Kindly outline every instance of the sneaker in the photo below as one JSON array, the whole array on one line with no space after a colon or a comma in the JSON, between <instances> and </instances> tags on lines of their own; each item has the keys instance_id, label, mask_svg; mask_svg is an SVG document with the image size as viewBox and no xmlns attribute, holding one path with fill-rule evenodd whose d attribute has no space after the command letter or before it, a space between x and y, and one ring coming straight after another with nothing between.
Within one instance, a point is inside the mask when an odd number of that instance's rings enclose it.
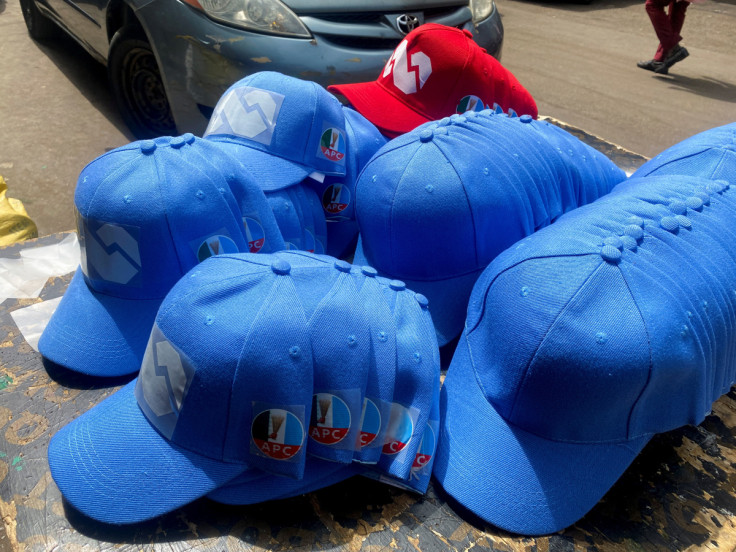
<instances>
[{"instance_id":1,"label":"sneaker","mask_svg":"<svg viewBox=\"0 0 736 552\"><path fill-rule=\"evenodd\" d=\"M662 63L664 67L664 71L655 69L655 72L660 73L666 74L667 70L673 65L689 56L688 50L678 44L672 48Z\"/></svg>"},{"instance_id":2,"label":"sneaker","mask_svg":"<svg viewBox=\"0 0 736 552\"><path fill-rule=\"evenodd\" d=\"M662 74L667 74L667 67L664 62L652 59L650 60L637 62L637 67Z\"/></svg>"}]
</instances>

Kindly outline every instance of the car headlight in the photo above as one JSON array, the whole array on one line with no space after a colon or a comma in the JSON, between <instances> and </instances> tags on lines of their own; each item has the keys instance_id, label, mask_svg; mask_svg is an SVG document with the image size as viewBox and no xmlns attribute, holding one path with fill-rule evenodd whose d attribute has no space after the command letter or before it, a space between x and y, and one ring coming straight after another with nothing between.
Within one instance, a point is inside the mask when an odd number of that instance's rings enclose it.
<instances>
[{"instance_id":1,"label":"car headlight","mask_svg":"<svg viewBox=\"0 0 736 552\"><path fill-rule=\"evenodd\" d=\"M310 38L311 34L301 21L298 16L279 0L182 0L187 4L203 12L212 19L249 30L289 36Z\"/></svg>"},{"instance_id":2,"label":"car headlight","mask_svg":"<svg viewBox=\"0 0 736 552\"><path fill-rule=\"evenodd\" d=\"M493 6L493 0L470 0L470 8L472 12L472 16L473 22L477 22L476 23L485 19L491 14Z\"/></svg>"}]
</instances>

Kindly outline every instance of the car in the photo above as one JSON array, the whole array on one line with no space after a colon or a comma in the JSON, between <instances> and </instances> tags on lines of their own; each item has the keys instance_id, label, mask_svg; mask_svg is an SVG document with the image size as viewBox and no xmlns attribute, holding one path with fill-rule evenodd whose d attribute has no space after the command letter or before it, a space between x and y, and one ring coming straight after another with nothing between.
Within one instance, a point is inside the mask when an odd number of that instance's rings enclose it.
<instances>
[{"instance_id":1,"label":"car","mask_svg":"<svg viewBox=\"0 0 736 552\"><path fill-rule=\"evenodd\" d=\"M106 65L111 89L125 122L137 138L148 138L186 132L201 135L216 103L227 88L243 76L268 69L324 85L375 80L403 36L423 23L434 22L469 30L478 44L500 61L504 34L502 22L494 0L381 0L220 0L19 0L29 35L36 40L49 38L60 28L76 40L96 59Z\"/></svg>"}]
</instances>

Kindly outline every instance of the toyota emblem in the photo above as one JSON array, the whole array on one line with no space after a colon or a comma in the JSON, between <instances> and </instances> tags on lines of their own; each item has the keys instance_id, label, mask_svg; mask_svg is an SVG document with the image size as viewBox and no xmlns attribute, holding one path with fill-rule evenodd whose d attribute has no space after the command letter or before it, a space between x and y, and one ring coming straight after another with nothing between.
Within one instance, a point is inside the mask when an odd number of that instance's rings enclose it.
<instances>
[{"instance_id":1,"label":"toyota emblem","mask_svg":"<svg viewBox=\"0 0 736 552\"><path fill-rule=\"evenodd\" d=\"M416 16L409 14L404 14L399 16L396 21L398 29L405 35L412 31L419 26L419 20Z\"/></svg>"}]
</instances>

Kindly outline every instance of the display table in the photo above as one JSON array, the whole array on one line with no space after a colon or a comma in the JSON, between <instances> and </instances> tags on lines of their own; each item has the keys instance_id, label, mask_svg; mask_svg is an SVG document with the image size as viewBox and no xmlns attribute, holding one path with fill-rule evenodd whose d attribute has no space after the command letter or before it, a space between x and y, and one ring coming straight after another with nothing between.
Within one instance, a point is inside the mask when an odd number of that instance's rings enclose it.
<instances>
[{"instance_id":1,"label":"display table","mask_svg":"<svg viewBox=\"0 0 736 552\"><path fill-rule=\"evenodd\" d=\"M424 497L360 477L308 495L252 506L227 506L203 499L153 521L129 526L108 526L85 517L65 503L51 477L46 455L50 437L60 428L115 391L131 377L110 381L82 377L43 362L41 356L25 341L10 312L63 295L72 275L50 278L38 299L7 299L0 306L0 510L0 552L8 550L234 550L334 550L374 552L379 550L432 551L496 550L500 551L629 550L733 550L736 546L736 492L736 395L733 391L715 403L712 414L698 427L689 426L654 438L601 502L574 526L555 535L533 538L511 535L485 524L453 502L433 483ZM645 159L588 135L579 136L606 153L621 167L631 172ZM21 249L59 243L65 235L58 234L0 249L0 258L16 258Z\"/></svg>"}]
</instances>

